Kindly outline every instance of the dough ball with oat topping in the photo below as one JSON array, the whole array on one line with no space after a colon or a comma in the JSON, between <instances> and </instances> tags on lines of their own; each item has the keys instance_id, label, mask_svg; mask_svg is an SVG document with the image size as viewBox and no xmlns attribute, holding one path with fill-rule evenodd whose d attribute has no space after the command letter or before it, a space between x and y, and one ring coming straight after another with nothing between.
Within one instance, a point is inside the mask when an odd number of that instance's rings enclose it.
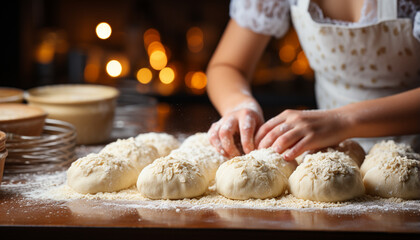
<instances>
[{"instance_id":1,"label":"dough ball with oat topping","mask_svg":"<svg viewBox=\"0 0 420 240\"><path fill-rule=\"evenodd\" d=\"M402 144L397 144L392 141L378 143L378 144L373 147L366 158L367 162L364 166L365 175L363 180L366 188L367 193L387 198L392 197L397 197L407 199L420 199L420 154L415 153L408 145Z\"/></svg>"},{"instance_id":2,"label":"dough ball with oat topping","mask_svg":"<svg viewBox=\"0 0 420 240\"><path fill-rule=\"evenodd\" d=\"M210 146L206 147L196 147L180 148L173 151L170 155L176 158L182 159L186 159L201 167L202 168L207 179L210 181L214 180L217 170L222 163L228 159L220 154L214 149Z\"/></svg>"},{"instance_id":3,"label":"dough ball with oat topping","mask_svg":"<svg viewBox=\"0 0 420 240\"><path fill-rule=\"evenodd\" d=\"M333 148L333 149L337 151L342 152L348 155L355 162L356 162L359 167L361 166L365 158L366 154L364 150L360 144L355 141L351 140L346 140L342 142L337 146Z\"/></svg>"},{"instance_id":4,"label":"dough ball with oat topping","mask_svg":"<svg viewBox=\"0 0 420 240\"><path fill-rule=\"evenodd\" d=\"M328 152L319 152L306 155L304 160L291 175L289 179L289 187L290 191L295 197L308 200L328 202L344 201L354 198L363 194L365 190L360 172L357 165L350 156L342 152L336 151L332 151Z\"/></svg>"},{"instance_id":5,"label":"dough ball with oat topping","mask_svg":"<svg viewBox=\"0 0 420 240\"><path fill-rule=\"evenodd\" d=\"M129 187L135 184L138 176L138 171L132 162L128 161L124 158L112 154L104 153L98 154L90 154L73 162L67 172L67 185L77 192L84 194L90 193L92 194L100 192L112 192L121 190Z\"/></svg>"},{"instance_id":6,"label":"dough ball with oat topping","mask_svg":"<svg viewBox=\"0 0 420 240\"><path fill-rule=\"evenodd\" d=\"M246 155L236 157L222 164L217 171L216 176L216 187L218 192L222 195L231 199L238 199L243 200L253 198L262 199L276 197L284 193L287 187L287 179L296 166L296 164L290 163L282 159L281 155L275 152L271 149L267 149L255 150Z\"/></svg>"},{"instance_id":7,"label":"dough ball with oat topping","mask_svg":"<svg viewBox=\"0 0 420 240\"><path fill-rule=\"evenodd\" d=\"M368 170L379 164L380 160L384 158L393 158L399 156L406 156L410 158L409 154L410 155L415 154L412 148L408 145L401 143L397 143L392 140L382 141L375 144L370 150L363 163L361 167L361 172L364 176Z\"/></svg>"},{"instance_id":8,"label":"dough ball with oat topping","mask_svg":"<svg viewBox=\"0 0 420 240\"><path fill-rule=\"evenodd\" d=\"M135 141L144 144L148 144L153 146L158 150L159 156L160 157L166 156L169 155L172 150L176 149L180 146L180 142L172 135L165 133L152 132L148 133L143 133L136 136Z\"/></svg>"},{"instance_id":9,"label":"dough ball with oat topping","mask_svg":"<svg viewBox=\"0 0 420 240\"><path fill-rule=\"evenodd\" d=\"M361 166L365 158L366 153L365 152L361 145L355 141L351 140L346 140L342 142L335 146L331 146L323 149L320 149L319 152L332 152L337 151L342 152L349 156L359 167ZM310 154L315 152L306 152L296 158L296 160L298 164L302 163L306 155Z\"/></svg>"},{"instance_id":10,"label":"dough ball with oat topping","mask_svg":"<svg viewBox=\"0 0 420 240\"><path fill-rule=\"evenodd\" d=\"M221 164L227 160L227 158L220 154L210 143L207 136L207 133L197 133L190 136L182 143L180 147L172 152L171 155L175 156L195 162L203 168L209 181L214 180L216 172L218 168Z\"/></svg>"},{"instance_id":11,"label":"dough ball with oat topping","mask_svg":"<svg viewBox=\"0 0 420 240\"><path fill-rule=\"evenodd\" d=\"M140 174L137 181L137 188L143 196L153 199L179 199L196 197L202 195L207 189L208 185L208 181L203 170L194 162L189 161L186 159L175 158L171 155L160 158L156 160L145 168L143 170Z\"/></svg>"},{"instance_id":12,"label":"dough ball with oat topping","mask_svg":"<svg viewBox=\"0 0 420 240\"><path fill-rule=\"evenodd\" d=\"M150 145L135 141L134 138L130 138L126 139L120 139L105 146L99 153L107 153L115 155L127 159L129 162L130 160L140 173L142 169L151 163L160 156L156 148Z\"/></svg>"},{"instance_id":13,"label":"dough ball with oat topping","mask_svg":"<svg viewBox=\"0 0 420 240\"><path fill-rule=\"evenodd\" d=\"M208 135L206 132L198 132L200 133L196 133L186 138L182 143L180 147L182 150L182 148L186 148L201 147L212 147L209 140Z\"/></svg>"}]
</instances>

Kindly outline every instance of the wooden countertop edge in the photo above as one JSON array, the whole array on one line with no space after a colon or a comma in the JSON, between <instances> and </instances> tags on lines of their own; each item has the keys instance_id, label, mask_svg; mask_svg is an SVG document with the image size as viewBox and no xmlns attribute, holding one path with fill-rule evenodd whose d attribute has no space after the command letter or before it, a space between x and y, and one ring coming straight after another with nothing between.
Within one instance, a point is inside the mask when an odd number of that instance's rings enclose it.
<instances>
[{"instance_id":1,"label":"wooden countertop edge","mask_svg":"<svg viewBox=\"0 0 420 240\"><path fill-rule=\"evenodd\" d=\"M157 236L161 240L163 236L171 240L176 239L192 239L199 240L220 238L227 239L259 239L267 237L277 237L281 236L282 240L288 237L294 237L316 239L320 238L325 239L343 240L348 239L354 240L358 237L362 237L365 239L414 239L418 240L420 236L420 232L389 232L369 231L313 230L257 229L229 228L200 228L164 227L153 227L149 226L139 227L128 227L114 226L116 227L82 226L54 225L0 225L0 235L2 239L9 239L4 237L11 237L10 239L19 239L22 237L29 237L33 238L40 237L43 239L70 239L74 240L98 238L105 239L117 239L123 236L141 237L143 239L150 239Z\"/></svg>"}]
</instances>

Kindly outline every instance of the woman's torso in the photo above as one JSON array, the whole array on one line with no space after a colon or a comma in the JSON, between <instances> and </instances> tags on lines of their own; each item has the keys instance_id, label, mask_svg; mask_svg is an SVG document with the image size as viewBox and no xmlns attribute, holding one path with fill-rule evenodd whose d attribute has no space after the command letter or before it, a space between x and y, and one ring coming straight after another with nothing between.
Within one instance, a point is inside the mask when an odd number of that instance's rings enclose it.
<instances>
[{"instance_id":1,"label":"woman's torso","mask_svg":"<svg viewBox=\"0 0 420 240\"><path fill-rule=\"evenodd\" d=\"M313 3L317 4L317 5L323 13L324 16L333 19L348 22L355 22L359 21L365 1L363 0L312 0Z\"/></svg>"},{"instance_id":2,"label":"woman's torso","mask_svg":"<svg viewBox=\"0 0 420 240\"><path fill-rule=\"evenodd\" d=\"M288 13L291 8L293 22L306 55L316 75L316 92L318 107L322 109L334 108L355 102L387 96L402 92L420 86L420 0L399 0L393 2L394 10L386 12L385 17L383 11L378 11L378 5L390 1L389 0L314 0L310 2L305 0L231 0L230 16L241 26L252 30L257 33L282 37L289 27ZM296 7L306 2L308 6L304 9ZM370 145L380 139L367 139ZM365 150L369 149L369 144L364 144ZM413 145L420 147L420 141Z\"/></svg>"},{"instance_id":3,"label":"woman's torso","mask_svg":"<svg viewBox=\"0 0 420 240\"><path fill-rule=\"evenodd\" d=\"M407 18L397 18L396 0L384 0L377 7L376 21L359 25L343 24L334 24L330 21L322 22L316 22L308 11L311 6L308 0L300 0L296 6L292 6L291 10L293 22L302 46L315 73L316 79L315 87L318 107L322 109L330 109L361 101L379 98L403 92L420 86L420 42L414 38L411 30L413 26L411 20ZM357 16L356 12L362 10L357 2L351 3L347 0L340 10L345 11L345 8L353 9L346 16L355 21L364 16ZM363 140L365 149L369 149L372 144L380 139ZM413 139L407 137L400 140L407 139L411 145L416 144ZM322 0L320 7L331 0ZM384 5L386 3L395 5Z\"/></svg>"}]
</instances>

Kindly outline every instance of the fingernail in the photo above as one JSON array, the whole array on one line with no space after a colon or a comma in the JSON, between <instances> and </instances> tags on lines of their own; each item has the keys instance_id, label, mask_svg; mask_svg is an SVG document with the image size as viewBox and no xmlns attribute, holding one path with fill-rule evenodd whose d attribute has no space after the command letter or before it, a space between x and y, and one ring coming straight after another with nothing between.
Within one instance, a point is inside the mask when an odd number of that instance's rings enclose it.
<instances>
[{"instance_id":1,"label":"fingernail","mask_svg":"<svg viewBox=\"0 0 420 240\"><path fill-rule=\"evenodd\" d=\"M281 153L281 149L282 150L280 147L276 146L273 147L273 148L275 152L280 153ZM284 154L283 153L283 155L284 155Z\"/></svg>"},{"instance_id":2,"label":"fingernail","mask_svg":"<svg viewBox=\"0 0 420 240\"><path fill-rule=\"evenodd\" d=\"M284 160L290 160L291 158L291 152L292 151L288 150L282 154L284 156L282 157L286 159Z\"/></svg>"},{"instance_id":3,"label":"fingernail","mask_svg":"<svg viewBox=\"0 0 420 240\"><path fill-rule=\"evenodd\" d=\"M247 148L249 152L253 151L255 148L254 144L251 142L248 146Z\"/></svg>"}]
</instances>

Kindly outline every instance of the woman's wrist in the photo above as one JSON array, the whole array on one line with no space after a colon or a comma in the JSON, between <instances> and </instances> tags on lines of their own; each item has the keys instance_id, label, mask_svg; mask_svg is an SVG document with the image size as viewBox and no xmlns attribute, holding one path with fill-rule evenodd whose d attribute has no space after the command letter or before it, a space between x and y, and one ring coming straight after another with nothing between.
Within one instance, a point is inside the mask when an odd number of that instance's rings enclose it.
<instances>
[{"instance_id":1,"label":"woman's wrist","mask_svg":"<svg viewBox=\"0 0 420 240\"><path fill-rule=\"evenodd\" d=\"M226 103L222 110L222 116L223 116L232 112L244 109L248 109L252 111L256 112L262 116L262 112L261 108L258 103L252 96L247 96L242 95L235 97L228 103Z\"/></svg>"},{"instance_id":2,"label":"woman's wrist","mask_svg":"<svg viewBox=\"0 0 420 240\"><path fill-rule=\"evenodd\" d=\"M351 106L347 105L342 107L330 110L335 118L338 120L341 131L338 132L340 132L342 136L340 137L344 140L345 139L356 137L358 136L358 130L359 132L358 126L357 115L356 117L357 112L350 110Z\"/></svg>"}]
</instances>

